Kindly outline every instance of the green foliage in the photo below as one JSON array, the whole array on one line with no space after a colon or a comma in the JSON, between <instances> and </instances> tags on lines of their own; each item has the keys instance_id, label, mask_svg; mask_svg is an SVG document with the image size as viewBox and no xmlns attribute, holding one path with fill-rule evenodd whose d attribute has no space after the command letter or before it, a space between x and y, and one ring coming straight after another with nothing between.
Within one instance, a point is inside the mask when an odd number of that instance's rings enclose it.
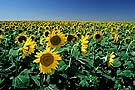
<instances>
[{"instance_id":1,"label":"green foliage","mask_svg":"<svg viewBox=\"0 0 135 90\"><path fill-rule=\"evenodd\" d=\"M37 21L35 22L31 21L27 21L22 22L18 21L12 22L8 22L0 21L0 29L4 38L0 39L0 89L6 90L11 89L19 90L20 89L33 90L31 89L40 90L71 90L69 89L78 90L114 90L112 89L119 90L134 90L135 86L133 83L135 80L135 69L134 71L135 65L135 22L81 22L77 21L69 22L42 21ZM36 52L43 51L46 49L46 45L47 41L45 39L42 46L39 41L44 37L45 31L47 30L46 27L48 27L51 33L57 27L65 36L72 35L74 36L75 41L70 40L66 42L63 46L54 49L54 52L56 52L63 58L58 63L58 67L49 74L41 74L39 68L39 64L32 63L35 58ZM25 58L22 58L22 53L19 49L24 45L25 41L21 43L16 43L15 39L21 32L26 33L27 38L34 34L35 38L35 41L37 45L35 51L31 54ZM90 37L88 41L88 46L86 49L86 54L82 56L81 47L81 35L85 35L89 32ZM97 41L93 39L94 35L96 31L101 31L103 35L101 40ZM124 41L126 37L131 37L129 42ZM112 60L112 65L108 66L109 60ZM113 58L111 59L111 53L114 52ZM41 33L37 32L40 26ZM119 37L115 36L119 34ZM80 35L79 37L78 32Z\"/></svg>"},{"instance_id":2,"label":"green foliage","mask_svg":"<svg viewBox=\"0 0 135 90\"><path fill-rule=\"evenodd\" d=\"M115 59L113 65L115 67L120 67L121 66L121 62L117 59Z\"/></svg>"},{"instance_id":3,"label":"green foliage","mask_svg":"<svg viewBox=\"0 0 135 90\"><path fill-rule=\"evenodd\" d=\"M13 79L12 86L19 88L27 88L29 86L30 78L28 74L30 73L30 71L26 69L24 69L18 76Z\"/></svg>"}]
</instances>

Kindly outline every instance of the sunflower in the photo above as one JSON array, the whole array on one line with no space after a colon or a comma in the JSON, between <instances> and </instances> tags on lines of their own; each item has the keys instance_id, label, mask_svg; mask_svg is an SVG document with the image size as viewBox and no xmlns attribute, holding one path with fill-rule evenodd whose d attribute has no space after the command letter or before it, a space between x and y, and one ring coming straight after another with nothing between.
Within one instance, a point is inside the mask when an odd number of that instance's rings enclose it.
<instances>
[{"instance_id":1,"label":"sunflower","mask_svg":"<svg viewBox=\"0 0 135 90\"><path fill-rule=\"evenodd\" d=\"M127 44L131 43L130 42L130 37L128 37L124 39L124 43Z\"/></svg>"},{"instance_id":2,"label":"sunflower","mask_svg":"<svg viewBox=\"0 0 135 90\"><path fill-rule=\"evenodd\" d=\"M73 35L67 35L67 41L71 42L75 42L77 40L77 36L76 36L72 34Z\"/></svg>"},{"instance_id":3,"label":"sunflower","mask_svg":"<svg viewBox=\"0 0 135 90\"><path fill-rule=\"evenodd\" d=\"M75 42L77 39L77 37L75 36L72 38L72 42Z\"/></svg>"},{"instance_id":4,"label":"sunflower","mask_svg":"<svg viewBox=\"0 0 135 90\"><path fill-rule=\"evenodd\" d=\"M71 42L74 37L74 35L68 35L67 37L67 41Z\"/></svg>"},{"instance_id":5,"label":"sunflower","mask_svg":"<svg viewBox=\"0 0 135 90\"><path fill-rule=\"evenodd\" d=\"M24 30L19 30L19 32L18 30L19 34L24 32L22 31Z\"/></svg>"},{"instance_id":6,"label":"sunflower","mask_svg":"<svg viewBox=\"0 0 135 90\"><path fill-rule=\"evenodd\" d=\"M2 35L3 31L1 29L0 31L0 35Z\"/></svg>"},{"instance_id":7,"label":"sunflower","mask_svg":"<svg viewBox=\"0 0 135 90\"><path fill-rule=\"evenodd\" d=\"M38 34L42 34L42 27L39 27L38 30Z\"/></svg>"},{"instance_id":8,"label":"sunflower","mask_svg":"<svg viewBox=\"0 0 135 90\"><path fill-rule=\"evenodd\" d=\"M49 36L50 32L51 31L47 30L44 32L44 36L45 38Z\"/></svg>"},{"instance_id":9,"label":"sunflower","mask_svg":"<svg viewBox=\"0 0 135 90\"><path fill-rule=\"evenodd\" d=\"M49 46L53 48L57 48L63 45L64 45L65 41L66 43L66 39L65 35L59 32L54 31L50 34L49 35L46 39L47 43L47 46Z\"/></svg>"},{"instance_id":10,"label":"sunflower","mask_svg":"<svg viewBox=\"0 0 135 90\"><path fill-rule=\"evenodd\" d=\"M131 34L133 33L133 30L126 30L126 33Z\"/></svg>"},{"instance_id":11,"label":"sunflower","mask_svg":"<svg viewBox=\"0 0 135 90\"><path fill-rule=\"evenodd\" d=\"M114 61L113 57L114 59L115 56L113 51L110 55L109 59L108 66L109 67L113 66Z\"/></svg>"},{"instance_id":12,"label":"sunflower","mask_svg":"<svg viewBox=\"0 0 135 90\"><path fill-rule=\"evenodd\" d=\"M3 39L3 35L0 35L0 44L2 39Z\"/></svg>"},{"instance_id":13,"label":"sunflower","mask_svg":"<svg viewBox=\"0 0 135 90\"><path fill-rule=\"evenodd\" d=\"M22 43L22 42L27 40L27 37L25 33L22 33L18 35L15 39L15 43Z\"/></svg>"},{"instance_id":14,"label":"sunflower","mask_svg":"<svg viewBox=\"0 0 135 90\"><path fill-rule=\"evenodd\" d=\"M50 28L51 27L47 26L46 25L45 30L49 30Z\"/></svg>"},{"instance_id":15,"label":"sunflower","mask_svg":"<svg viewBox=\"0 0 135 90\"><path fill-rule=\"evenodd\" d=\"M54 71L58 66L58 60L62 60L62 59L59 54L58 54L55 52L50 50L50 48L46 48L46 50L42 52L38 53L38 51L35 56L37 59L34 60L33 63L39 63L39 67L40 73L47 74L51 72L53 68Z\"/></svg>"},{"instance_id":16,"label":"sunflower","mask_svg":"<svg viewBox=\"0 0 135 90\"><path fill-rule=\"evenodd\" d=\"M78 38L79 36L80 38L81 34L79 32L76 34Z\"/></svg>"},{"instance_id":17,"label":"sunflower","mask_svg":"<svg viewBox=\"0 0 135 90\"><path fill-rule=\"evenodd\" d=\"M36 37L34 35L30 35L30 38L33 40L31 41L35 41Z\"/></svg>"},{"instance_id":18,"label":"sunflower","mask_svg":"<svg viewBox=\"0 0 135 90\"><path fill-rule=\"evenodd\" d=\"M40 43L40 45L44 45L45 39L46 38L41 38L40 41L39 45Z\"/></svg>"},{"instance_id":19,"label":"sunflower","mask_svg":"<svg viewBox=\"0 0 135 90\"><path fill-rule=\"evenodd\" d=\"M24 45L23 46L23 47L18 50L21 50L23 54L22 53L22 58L26 58L25 57L30 55L30 54L34 53L36 47L36 43L34 41L33 42L31 38L28 38Z\"/></svg>"},{"instance_id":20,"label":"sunflower","mask_svg":"<svg viewBox=\"0 0 135 90\"><path fill-rule=\"evenodd\" d=\"M102 32L98 31L96 31L93 37L94 40L99 41L101 40L103 35Z\"/></svg>"},{"instance_id":21,"label":"sunflower","mask_svg":"<svg viewBox=\"0 0 135 90\"><path fill-rule=\"evenodd\" d=\"M82 34L81 43L81 51L83 56L86 54L87 50L86 50L88 46L89 39L89 35L86 34L84 37Z\"/></svg>"},{"instance_id":22,"label":"sunflower","mask_svg":"<svg viewBox=\"0 0 135 90\"><path fill-rule=\"evenodd\" d=\"M117 34L115 34L113 38L115 43L116 42L118 41L120 36Z\"/></svg>"}]
</instances>

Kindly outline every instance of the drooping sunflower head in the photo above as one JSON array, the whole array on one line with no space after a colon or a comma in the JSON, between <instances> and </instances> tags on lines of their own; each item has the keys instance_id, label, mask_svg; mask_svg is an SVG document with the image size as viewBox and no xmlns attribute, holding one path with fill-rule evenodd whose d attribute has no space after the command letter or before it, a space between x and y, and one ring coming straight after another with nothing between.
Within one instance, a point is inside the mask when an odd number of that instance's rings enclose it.
<instances>
[{"instance_id":1,"label":"drooping sunflower head","mask_svg":"<svg viewBox=\"0 0 135 90\"><path fill-rule=\"evenodd\" d=\"M60 47L65 44L66 40L66 39L65 35L59 32L56 33L54 30L50 35L49 33L49 37L46 38L47 44L47 46L49 46L53 48L57 48Z\"/></svg>"},{"instance_id":2,"label":"drooping sunflower head","mask_svg":"<svg viewBox=\"0 0 135 90\"><path fill-rule=\"evenodd\" d=\"M129 44L131 40L130 37L128 37L124 39L124 43L127 44Z\"/></svg>"},{"instance_id":3,"label":"drooping sunflower head","mask_svg":"<svg viewBox=\"0 0 135 90\"><path fill-rule=\"evenodd\" d=\"M83 56L87 53L87 49L89 41L89 35L86 34L84 37L82 34L81 41L81 52Z\"/></svg>"},{"instance_id":4,"label":"drooping sunflower head","mask_svg":"<svg viewBox=\"0 0 135 90\"><path fill-rule=\"evenodd\" d=\"M114 59L112 58L115 58L114 52L112 52L109 56L108 67L112 67L114 62Z\"/></svg>"},{"instance_id":5,"label":"drooping sunflower head","mask_svg":"<svg viewBox=\"0 0 135 90\"><path fill-rule=\"evenodd\" d=\"M22 33L18 35L15 39L15 43L22 43L22 42L27 40L27 37L25 33Z\"/></svg>"},{"instance_id":6,"label":"drooping sunflower head","mask_svg":"<svg viewBox=\"0 0 135 90\"><path fill-rule=\"evenodd\" d=\"M68 35L67 37L67 41L72 41L72 40L74 37L74 35Z\"/></svg>"},{"instance_id":7,"label":"drooping sunflower head","mask_svg":"<svg viewBox=\"0 0 135 90\"><path fill-rule=\"evenodd\" d=\"M34 56L38 59L36 59L32 62L37 63L39 63L39 67L40 73L47 74L51 72L53 71L51 70L55 70L58 66L58 60L62 60L62 59L59 54L58 54L55 52L50 50L50 48L47 48L44 52L36 53L37 55Z\"/></svg>"},{"instance_id":8,"label":"drooping sunflower head","mask_svg":"<svg viewBox=\"0 0 135 90\"><path fill-rule=\"evenodd\" d=\"M76 36L72 34L71 35L67 35L67 41L71 42L75 42L77 40L77 36Z\"/></svg>"},{"instance_id":9,"label":"drooping sunflower head","mask_svg":"<svg viewBox=\"0 0 135 90\"><path fill-rule=\"evenodd\" d=\"M22 46L19 50L23 51L22 52L22 58L24 58L28 56L33 53L34 53L36 47L36 43L34 41L33 42L31 38L28 38L26 42L24 43L23 48Z\"/></svg>"},{"instance_id":10,"label":"drooping sunflower head","mask_svg":"<svg viewBox=\"0 0 135 90\"><path fill-rule=\"evenodd\" d=\"M120 37L121 36L115 33L114 37L113 38L114 42L117 43Z\"/></svg>"},{"instance_id":11,"label":"drooping sunflower head","mask_svg":"<svg viewBox=\"0 0 135 90\"><path fill-rule=\"evenodd\" d=\"M98 31L96 31L93 37L94 40L99 41L101 40L103 35L102 32Z\"/></svg>"},{"instance_id":12,"label":"drooping sunflower head","mask_svg":"<svg viewBox=\"0 0 135 90\"><path fill-rule=\"evenodd\" d=\"M3 39L3 35L0 35L0 44L2 39Z\"/></svg>"}]
</instances>

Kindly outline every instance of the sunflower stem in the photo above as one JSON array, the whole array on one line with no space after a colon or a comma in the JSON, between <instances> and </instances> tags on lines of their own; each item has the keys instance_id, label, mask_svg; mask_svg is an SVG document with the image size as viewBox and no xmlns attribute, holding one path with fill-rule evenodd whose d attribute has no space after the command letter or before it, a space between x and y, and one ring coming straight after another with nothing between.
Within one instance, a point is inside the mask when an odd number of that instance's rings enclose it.
<instances>
[{"instance_id":1,"label":"sunflower stem","mask_svg":"<svg viewBox=\"0 0 135 90\"><path fill-rule=\"evenodd\" d=\"M40 74L40 78L41 82L40 80L41 86L42 88L43 86L43 74Z\"/></svg>"},{"instance_id":2,"label":"sunflower stem","mask_svg":"<svg viewBox=\"0 0 135 90\"><path fill-rule=\"evenodd\" d=\"M43 85L45 83L46 79L46 74L44 74L43 77Z\"/></svg>"},{"instance_id":3,"label":"sunflower stem","mask_svg":"<svg viewBox=\"0 0 135 90\"><path fill-rule=\"evenodd\" d=\"M128 46L127 51L126 49L126 54L127 54L129 49L131 45L135 40L133 40L133 42L132 40Z\"/></svg>"},{"instance_id":4,"label":"sunflower stem","mask_svg":"<svg viewBox=\"0 0 135 90\"><path fill-rule=\"evenodd\" d=\"M70 58L68 67L70 67L71 63L71 58Z\"/></svg>"},{"instance_id":5,"label":"sunflower stem","mask_svg":"<svg viewBox=\"0 0 135 90\"><path fill-rule=\"evenodd\" d=\"M70 67L71 63L71 59L70 57L69 63L67 67L64 69L66 70Z\"/></svg>"}]
</instances>

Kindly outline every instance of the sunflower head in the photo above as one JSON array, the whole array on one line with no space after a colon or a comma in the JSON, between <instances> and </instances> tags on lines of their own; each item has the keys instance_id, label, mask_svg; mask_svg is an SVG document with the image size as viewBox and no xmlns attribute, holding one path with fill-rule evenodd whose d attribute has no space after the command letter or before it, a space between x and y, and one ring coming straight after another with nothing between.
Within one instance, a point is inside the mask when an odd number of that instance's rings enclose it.
<instances>
[{"instance_id":1,"label":"sunflower head","mask_svg":"<svg viewBox=\"0 0 135 90\"><path fill-rule=\"evenodd\" d=\"M57 48L65 44L66 40L66 39L65 35L59 32L56 33L54 30L50 35L49 33L49 37L46 38L47 44L47 46L49 46L53 48Z\"/></svg>"},{"instance_id":2,"label":"sunflower head","mask_svg":"<svg viewBox=\"0 0 135 90\"><path fill-rule=\"evenodd\" d=\"M44 29L49 30L50 29L49 26L45 26L47 27Z\"/></svg>"},{"instance_id":3,"label":"sunflower head","mask_svg":"<svg viewBox=\"0 0 135 90\"><path fill-rule=\"evenodd\" d=\"M51 31L47 30L44 32L44 36L47 37L49 36L50 32Z\"/></svg>"},{"instance_id":4,"label":"sunflower head","mask_svg":"<svg viewBox=\"0 0 135 90\"><path fill-rule=\"evenodd\" d=\"M54 58L52 54L48 53L44 54L40 57L40 60L41 64L45 66L46 67L50 66L53 62L54 60Z\"/></svg>"},{"instance_id":5,"label":"sunflower head","mask_svg":"<svg viewBox=\"0 0 135 90\"><path fill-rule=\"evenodd\" d=\"M81 37L81 34L79 33L77 33L77 37Z\"/></svg>"},{"instance_id":6,"label":"sunflower head","mask_svg":"<svg viewBox=\"0 0 135 90\"><path fill-rule=\"evenodd\" d=\"M42 34L42 27L39 27L38 30L38 34Z\"/></svg>"},{"instance_id":7,"label":"sunflower head","mask_svg":"<svg viewBox=\"0 0 135 90\"><path fill-rule=\"evenodd\" d=\"M93 37L94 40L99 41L101 40L103 35L102 36L102 32L98 31L96 31Z\"/></svg>"},{"instance_id":8,"label":"sunflower head","mask_svg":"<svg viewBox=\"0 0 135 90\"><path fill-rule=\"evenodd\" d=\"M23 30L19 30L19 34L24 32L23 31Z\"/></svg>"},{"instance_id":9,"label":"sunflower head","mask_svg":"<svg viewBox=\"0 0 135 90\"><path fill-rule=\"evenodd\" d=\"M27 40L27 35L26 37L25 33L23 33L19 34L15 39L15 42L18 43L22 43L22 42Z\"/></svg>"},{"instance_id":10,"label":"sunflower head","mask_svg":"<svg viewBox=\"0 0 135 90\"><path fill-rule=\"evenodd\" d=\"M33 35L30 36L30 37L32 41L35 41L36 37Z\"/></svg>"},{"instance_id":11,"label":"sunflower head","mask_svg":"<svg viewBox=\"0 0 135 90\"><path fill-rule=\"evenodd\" d=\"M61 41L61 38L57 35L53 36L50 40L51 44L54 45L59 45Z\"/></svg>"},{"instance_id":12,"label":"sunflower head","mask_svg":"<svg viewBox=\"0 0 135 90\"><path fill-rule=\"evenodd\" d=\"M44 52L36 53L37 55L34 56L38 59L36 59L32 62L37 63L39 63L39 67L40 73L47 74L51 72L53 71L51 70L55 70L58 66L58 60L62 60L62 59L59 54L58 54L55 52L50 50L50 48L47 48Z\"/></svg>"},{"instance_id":13,"label":"sunflower head","mask_svg":"<svg viewBox=\"0 0 135 90\"><path fill-rule=\"evenodd\" d=\"M22 43L24 39L25 42L26 41L26 37L24 36L20 36L18 39L18 41Z\"/></svg>"}]
</instances>

